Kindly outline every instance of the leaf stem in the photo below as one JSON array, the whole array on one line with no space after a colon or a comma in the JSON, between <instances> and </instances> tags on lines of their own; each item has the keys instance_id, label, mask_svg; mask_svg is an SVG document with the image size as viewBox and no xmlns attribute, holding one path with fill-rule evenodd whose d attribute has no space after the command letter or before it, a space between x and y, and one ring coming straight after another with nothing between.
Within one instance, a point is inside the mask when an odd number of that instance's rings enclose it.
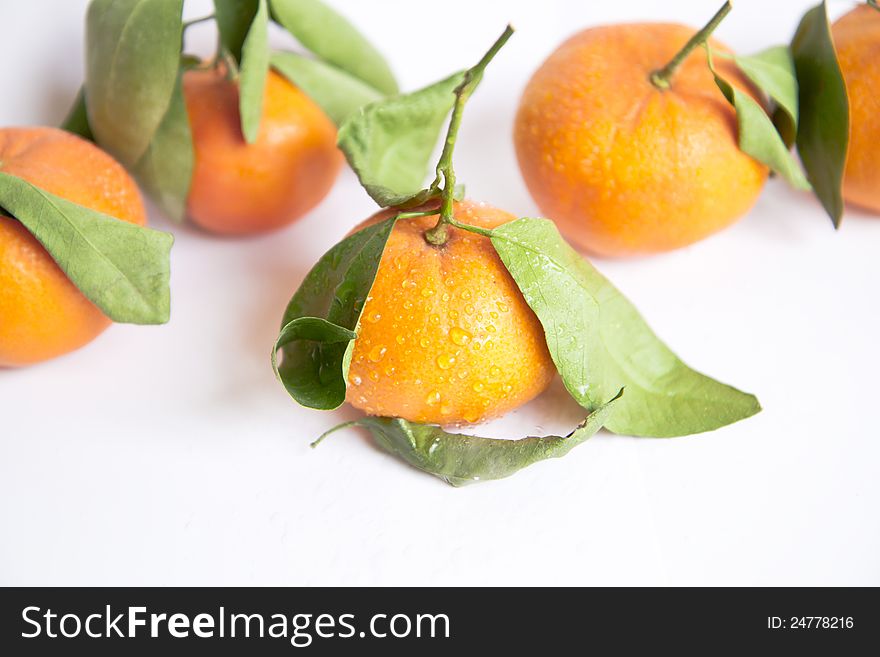
<instances>
[{"instance_id":1,"label":"leaf stem","mask_svg":"<svg viewBox=\"0 0 880 657\"><path fill-rule=\"evenodd\" d=\"M463 114L464 106L481 81L484 70L514 32L513 27L509 25L477 64L465 72L462 82L454 91L456 97L442 153L436 168L436 177L430 188L434 191L438 190L442 181L440 216L436 225L425 233L425 240L436 247L445 244L448 239L447 225L453 222L453 205L456 179L452 161L453 153Z\"/></svg>"},{"instance_id":2,"label":"leaf stem","mask_svg":"<svg viewBox=\"0 0 880 657\"><path fill-rule=\"evenodd\" d=\"M652 72L649 77L650 82L659 89L665 90L670 87L672 76L687 57L696 47L706 42L717 27L732 9L731 1L727 0L705 26L691 37L682 49L662 68Z\"/></svg>"},{"instance_id":3,"label":"leaf stem","mask_svg":"<svg viewBox=\"0 0 880 657\"><path fill-rule=\"evenodd\" d=\"M359 420L355 420L342 423L333 427L322 434L314 441L310 445L310 447L315 448L328 436L340 430L354 426L359 425Z\"/></svg>"},{"instance_id":4,"label":"leaf stem","mask_svg":"<svg viewBox=\"0 0 880 657\"><path fill-rule=\"evenodd\" d=\"M477 234L482 236L491 238L493 234L492 230L468 224L461 223L453 218L449 218L448 224L456 228Z\"/></svg>"},{"instance_id":5,"label":"leaf stem","mask_svg":"<svg viewBox=\"0 0 880 657\"><path fill-rule=\"evenodd\" d=\"M397 214L396 219L406 219L430 216L438 214L438 212L435 208L431 210L422 211L406 212L402 212Z\"/></svg>"},{"instance_id":6,"label":"leaf stem","mask_svg":"<svg viewBox=\"0 0 880 657\"><path fill-rule=\"evenodd\" d=\"M198 18L189 20L183 23L183 29L185 30L190 26L204 22L215 19L215 14L212 14Z\"/></svg>"}]
</instances>

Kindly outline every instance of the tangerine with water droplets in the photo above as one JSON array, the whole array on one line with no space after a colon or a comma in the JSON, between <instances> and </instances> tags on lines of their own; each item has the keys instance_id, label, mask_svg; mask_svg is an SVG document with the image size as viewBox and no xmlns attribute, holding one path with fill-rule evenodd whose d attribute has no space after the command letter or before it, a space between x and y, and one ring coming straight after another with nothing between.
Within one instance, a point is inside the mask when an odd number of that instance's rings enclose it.
<instances>
[{"instance_id":1,"label":"tangerine with water droplets","mask_svg":"<svg viewBox=\"0 0 880 657\"><path fill-rule=\"evenodd\" d=\"M554 377L555 369L546 345L543 329L487 238L450 226L448 242L436 247L425 241L424 233L437 223L437 215L399 219L389 238L362 316L381 318L377 321L361 322L354 345L348 379L347 401L369 414L407 419L416 422L448 425L477 423L503 414L538 396ZM481 203L465 201L453 205L456 221L489 229L515 219L513 215ZM393 216L394 210L386 210L371 217L357 228L362 228ZM395 321L398 309L406 306L411 314ZM381 365L371 356L382 352ZM393 367L393 373L386 376L385 365ZM410 345L416 345L415 353L409 353Z\"/></svg>"},{"instance_id":2,"label":"tangerine with water droplets","mask_svg":"<svg viewBox=\"0 0 880 657\"><path fill-rule=\"evenodd\" d=\"M687 246L730 225L753 206L767 178L768 169L739 149L736 114L717 86L700 47L688 55L670 79L668 88L660 89L651 82L652 73L669 61L695 32L683 25L642 23L596 27L582 31L564 42L541 66L526 86L515 121L514 140L522 176L539 207L578 248L607 257L656 253ZM714 66L727 81L757 98L755 91L731 61L718 57ZM714 51L728 51L718 41L710 40Z\"/></svg>"}]
</instances>

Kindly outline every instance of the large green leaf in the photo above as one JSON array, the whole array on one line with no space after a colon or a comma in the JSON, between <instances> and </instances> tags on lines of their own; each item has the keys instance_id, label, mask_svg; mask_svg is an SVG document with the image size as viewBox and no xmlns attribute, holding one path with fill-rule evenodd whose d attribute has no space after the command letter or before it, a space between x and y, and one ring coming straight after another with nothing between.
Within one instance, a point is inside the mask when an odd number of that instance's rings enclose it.
<instances>
[{"instance_id":1,"label":"large green leaf","mask_svg":"<svg viewBox=\"0 0 880 657\"><path fill-rule=\"evenodd\" d=\"M259 0L258 8L248 32L242 48L239 83L239 104L242 133L247 143L253 143L257 137L263 108L266 79L268 74L270 53L268 39L268 8L266 0Z\"/></svg>"},{"instance_id":2,"label":"large green leaf","mask_svg":"<svg viewBox=\"0 0 880 657\"><path fill-rule=\"evenodd\" d=\"M173 239L172 235L128 223L78 205L42 190L16 176L0 172L0 207L18 220L46 249L75 285L110 318L118 322L141 324L158 324L168 321L170 309L169 276L169 254Z\"/></svg>"},{"instance_id":3,"label":"large green leaf","mask_svg":"<svg viewBox=\"0 0 880 657\"><path fill-rule=\"evenodd\" d=\"M168 109L177 79L182 45L182 0L93 0L87 12L86 29L86 89L89 123L98 143L128 168L142 158Z\"/></svg>"},{"instance_id":4,"label":"large green leaf","mask_svg":"<svg viewBox=\"0 0 880 657\"><path fill-rule=\"evenodd\" d=\"M463 80L463 73L459 72L439 82L417 91L389 98L362 107L341 126L338 137L338 143L368 194L382 207L400 206L412 200L422 189L431 156L437 144L440 132L455 101L454 91Z\"/></svg>"},{"instance_id":5,"label":"large green leaf","mask_svg":"<svg viewBox=\"0 0 880 657\"><path fill-rule=\"evenodd\" d=\"M496 439L448 433L439 427L413 423L397 418L366 417L353 423L369 430L378 445L420 470L436 476L454 486L463 486L483 481L505 478L534 463L551 458L560 458L595 434L609 420L620 401L620 394L609 402L597 408L573 431L566 436L528 437L516 440Z\"/></svg>"},{"instance_id":6,"label":"large green leaf","mask_svg":"<svg viewBox=\"0 0 880 657\"><path fill-rule=\"evenodd\" d=\"M844 208L842 184L849 138L849 107L845 83L838 63L825 1L807 12L802 19L791 45L798 79L800 117L797 136L797 147L808 178L817 196L836 227L839 227Z\"/></svg>"},{"instance_id":7,"label":"large green leaf","mask_svg":"<svg viewBox=\"0 0 880 657\"><path fill-rule=\"evenodd\" d=\"M271 11L274 18L306 48L325 61L350 74L386 95L397 94L398 87L392 72L382 56L350 22L319 0L270 0Z\"/></svg>"},{"instance_id":8,"label":"large green leaf","mask_svg":"<svg viewBox=\"0 0 880 657\"><path fill-rule=\"evenodd\" d=\"M806 190L811 188L800 166L771 120L759 103L748 94L740 90L721 77L712 64L711 59L709 64L717 85L727 99L735 107L738 126L738 141L740 150L768 166L771 170L782 176L795 188Z\"/></svg>"},{"instance_id":9,"label":"large green leaf","mask_svg":"<svg viewBox=\"0 0 880 657\"><path fill-rule=\"evenodd\" d=\"M361 106L380 100L383 96L380 92L342 70L324 62L288 52L276 52L271 55L271 65L279 72L315 101L338 127Z\"/></svg>"},{"instance_id":10,"label":"large green leaf","mask_svg":"<svg viewBox=\"0 0 880 657\"><path fill-rule=\"evenodd\" d=\"M544 328L550 353L568 391L585 409L594 410L624 387L625 394L605 426L617 433L640 436L668 437L708 431L750 416L761 410L757 399L690 369L654 334L630 302L596 270L564 241L553 223L547 219L521 218L493 229L490 234L493 245Z\"/></svg>"},{"instance_id":11,"label":"large green leaf","mask_svg":"<svg viewBox=\"0 0 880 657\"><path fill-rule=\"evenodd\" d=\"M131 168L132 172L150 195L169 217L177 221L182 221L186 214L186 202L191 182L195 159L190 126L182 90L182 81L178 78L168 109L143 156Z\"/></svg>"},{"instance_id":12,"label":"large green leaf","mask_svg":"<svg viewBox=\"0 0 880 657\"><path fill-rule=\"evenodd\" d=\"M385 246L396 221L395 217L360 230L337 244L324 255L309 273L291 300L285 313L280 334L273 349L272 362L277 375L291 396L302 405L323 410L334 410L344 402L351 349L363 308L373 284ZM279 349L282 353L281 364L276 361Z\"/></svg>"},{"instance_id":13,"label":"large green leaf","mask_svg":"<svg viewBox=\"0 0 880 657\"><path fill-rule=\"evenodd\" d=\"M242 48L260 5L260 0L214 0L215 19L220 39L220 45L233 56L236 62L241 62Z\"/></svg>"}]
</instances>

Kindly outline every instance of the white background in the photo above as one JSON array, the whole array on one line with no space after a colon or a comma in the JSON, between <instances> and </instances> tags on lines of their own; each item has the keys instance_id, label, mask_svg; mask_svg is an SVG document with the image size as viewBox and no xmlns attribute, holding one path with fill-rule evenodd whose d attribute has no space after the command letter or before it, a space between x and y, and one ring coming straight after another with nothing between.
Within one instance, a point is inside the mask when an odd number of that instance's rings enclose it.
<instances>
[{"instance_id":1,"label":"white background","mask_svg":"<svg viewBox=\"0 0 880 657\"><path fill-rule=\"evenodd\" d=\"M635 302L658 333L692 366L758 395L766 410L753 418L711 434L671 440L629 439L603 433L565 458L538 464L509 479L456 490L381 453L356 432L339 433L313 452L307 444L323 430L354 415L350 409L327 414L296 407L273 377L268 356L285 304L315 259L374 208L347 169L321 207L286 231L255 239L223 240L171 225L153 212L153 226L174 230L172 322L164 327L115 326L86 349L30 369L0 371L0 584L403 584L880 584L880 435L877 430L880 311L878 307L880 219L850 210L837 234L814 200L771 180L751 215L716 237L676 253L645 259L595 262ZM524 216L537 213L517 170L510 135L517 100L531 72L561 40L579 28L614 21L667 20L701 24L715 11L716 0L659 2L415 0L378 1L334 0L388 55L405 90L415 88L475 62L510 20L520 29L491 67L466 112L455 164L471 196ZM58 124L82 77L82 24L86 0L2 2L0 125ZM739 51L748 52L788 40L809 1L740 0L717 34ZM511 437L571 428L583 415L557 385L542 398L480 432ZM189 35L192 48L207 55L213 40L210 26L199 26ZM187 1L187 17L210 13L210 3ZM840 0L831 4L835 16L853 5Z\"/></svg>"}]
</instances>

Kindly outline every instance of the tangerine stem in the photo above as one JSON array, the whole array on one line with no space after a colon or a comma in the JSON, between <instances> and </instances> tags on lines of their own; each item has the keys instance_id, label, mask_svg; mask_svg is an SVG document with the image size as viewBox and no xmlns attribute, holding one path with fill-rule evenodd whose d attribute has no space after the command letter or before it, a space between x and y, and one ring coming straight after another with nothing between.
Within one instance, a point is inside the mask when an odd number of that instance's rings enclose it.
<instances>
[{"instance_id":1,"label":"tangerine stem","mask_svg":"<svg viewBox=\"0 0 880 657\"><path fill-rule=\"evenodd\" d=\"M437 246L445 244L448 239L447 225L453 220L453 204L456 179L452 160L454 149L462 118L464 106L481 81L484 70L515 31L510 24L477 64L465 72L462 82L455 89L455 101L442 153L436 168L436 176L432 188L436 191L442 177L442 185L440 216L436 225L424 233L427 243Z\"/></svg>"},{"instance_id":2,"label":"tangerine stem","mask_svg":"<svg viewBox=\"0 0 880 657\"><path fill-rule=\"evenodd\" d=\"M662 68L654 71L650 74L649 79L654 86L662 90L667 90L670 86L672 76L687 57L696 47L706 42L710 36L732 9L731 1L727 0L705 26L691 37L682 49Z\"/></svg>"}]
</instances>

